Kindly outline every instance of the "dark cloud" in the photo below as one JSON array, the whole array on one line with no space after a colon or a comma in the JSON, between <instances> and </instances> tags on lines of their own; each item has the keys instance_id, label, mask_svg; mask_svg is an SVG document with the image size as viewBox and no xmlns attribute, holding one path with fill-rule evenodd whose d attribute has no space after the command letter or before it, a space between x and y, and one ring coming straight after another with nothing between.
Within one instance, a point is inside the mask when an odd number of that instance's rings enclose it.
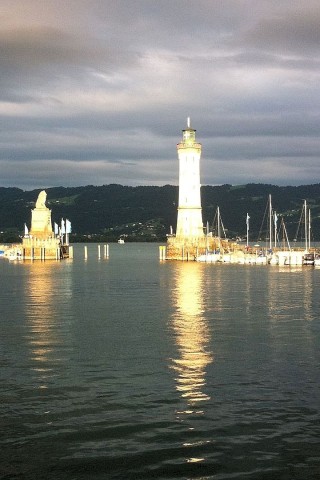
<instances>
[{"instance_id":1,"label":"dark cloud","mask_svg":"<svg viewBox=\"0 0 320 480\"><path fill-rule=\"evenodd\" d=\"M270 17L262 19L250 30L244 35L245 45L250 48L256 48L262 51L273 51L280 55L302 55L308 57L319 56L320 32L320 5L314 6L308 9L308 4L301 4L298 8L294 1L292 7L279 12L279 16L270 15Z\"/></svg>"},{"instance_id":2,"label":"dark cloud","mask_svg":"<svg viewBox=\"0 0 320 480\"><path fill-rule=\"evenodd\" d=\"M123 68L127 71L139 62L139 56L120 48L116 45L109 46L90 37L82 37L80 33L76 35L51 27L37 27L35 28L27 28L11 31L1 31L0 36L0 69L2 73L0 79L1 93L0 98L12 101L27 102L31 99L37 103L39 92L50 93L54 99L58 89L76 86L86 91L91 88L97 88L101 82L98 73L103 72L105 85L109 79L111 89L113 76Z\"/></svg>"},{"instance_id":3,"label":"dark cloud","mask_svg":"<svg viewBox=\"0 0 320 480\"><path fill-rule=\"evenodd\" d=\"M1 185L28 188L61 185L120 183L132 185L177 183L178 175L176 145L189 115L203 145L202 182L206 184L260 182L283 184L315 183L319 174L319 64L320 8L316 0L302 4L296 0L224 0L175 1L125 0L71 0L67 2L60 0L2 0L0 43L0 151Z\"/></svg>"}]
</instances>

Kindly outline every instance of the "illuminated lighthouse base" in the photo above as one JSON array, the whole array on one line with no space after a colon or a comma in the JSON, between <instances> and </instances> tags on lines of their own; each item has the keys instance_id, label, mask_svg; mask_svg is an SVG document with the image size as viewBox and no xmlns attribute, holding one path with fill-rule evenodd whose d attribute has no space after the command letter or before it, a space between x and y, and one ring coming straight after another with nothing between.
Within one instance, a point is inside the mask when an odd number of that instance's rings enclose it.
<instances>
[{"instance_id":1,"label":"illuminated lighthouse base","mask_svg":"<svg viewBox=\"0 0 320 480\"><path fill-rule=\"evenodd\" d=\"M206 254L208 250L212 251L218 249L220 244L218 239L214 237L208 238L204 237L191 241L190 241L172 236L167 238L166 255L166 260L183 260L190 261L195 260L198 256Z\"/></svg>"},{"instance_id":2,"label":"illuminated lighthouse base","mask_svg":"<svg viewBox=\"0 0 320 480\"><path fill-rule=\"evenodd\" d=\"M202 213L201 208L191 208L187 207L185 208L178 208L177 229L176 233L176 237L182 239L192 241L196 240L204 236L202 220Z\"/></svg>"}]
</instances>

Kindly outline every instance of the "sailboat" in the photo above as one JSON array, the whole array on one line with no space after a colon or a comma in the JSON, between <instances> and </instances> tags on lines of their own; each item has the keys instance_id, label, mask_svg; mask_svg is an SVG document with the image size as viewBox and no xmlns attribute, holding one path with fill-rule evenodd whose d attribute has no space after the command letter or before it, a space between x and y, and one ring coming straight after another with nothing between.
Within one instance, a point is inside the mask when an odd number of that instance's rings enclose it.
<instances>
[{"instance_id":1,"label":"sailboat","mask_svg":"<svg viewBox=\"0 0 320 480\"><path fill-rule=\"evenodd\" d=\"M269 258L269 265L290 265L293 261L291 253L291 249L284 220L282 216L280 227L280 231L282 231L282 239L281 241L282 245L282 249L277 251L273 251ZM276 226L277 217L275 212L274 222L275 226L275 248L276 246L276 240L278 236ZM294 263L296 264L296 260ZM280 238L279 243L280 245Z\"/></svg>"},{"instance_id":2,"label":"sailboat","mask_svg":"<svg viewBox=\"0 0 320 480\"><path fill-rule=\"evenodd\" d=\"M311 229L311 213L310 208L307 207L307 203L305 199L304 202L301 216L301 218L303 214L304 220L304 225L305 247L305 253L303 257L303 265L314 265L315 259L315 257L314 253L310 252Z\"/></svg>"},{"instance_id":3,"label":"sailboat","mask_svg":"<svg viewBox=\"0 0 320 480\"><path fill-rule=\"evenodd\" d=\"M295 242L303 219L304 223L304 230L305 250L303 251L296 249L292 249L289 242L284 220L282 217L280 228L282 231L282 248L273 251L269 263L272 265L278 265L282 266L287 265L313 265L315 260L315 255L310 252L310 237L311 225L310 210L308 210L306 200L304 202L295 240ZM275 242L274 246L276 247L276 241L277 233L275 228ZM280 240L279 245L280 247Z\"/></svg>"},{"instance_id":4,"label":"sailboat","mask_svg":"<svg viewBox=\"0 0 320 480\"><path fill-rule=\"evenodd\" d=\"M206 253L196 257L196 261L203 262L213 263L223 261L222 253L223 255L223 249L221 243L221 228L226 239L226 235L223 223L221 218L220 209L218 205L216 212L213 222L214 227L213 228L213 232L209 232L209 225L207 222L207 230L206 234L207 238L207 246ZM209 251L209 245L208 238L216 235L218 246L214 251Z\"/></svg>"},{"instance_id":5,"label":"sailboat","mask_svg":"<svg viewBox=\"0 0 320 480\"><path fill-rule=\"evenodd\" d=\"M276 236L278 218L277 213L273 211L272 204L272 198L270 193L268 199L266 208L260 229L258 236L259 240L263 229L265 225L266 214L268 219L267 224L268 232L266 236L269 241L267 249L260 249L257 256L255 263L264 264L270 263L273 253L273 247L276 247L276 242L277 234ZM258 242L254 247L259 247Z\"/></svg>"}]
</instances>

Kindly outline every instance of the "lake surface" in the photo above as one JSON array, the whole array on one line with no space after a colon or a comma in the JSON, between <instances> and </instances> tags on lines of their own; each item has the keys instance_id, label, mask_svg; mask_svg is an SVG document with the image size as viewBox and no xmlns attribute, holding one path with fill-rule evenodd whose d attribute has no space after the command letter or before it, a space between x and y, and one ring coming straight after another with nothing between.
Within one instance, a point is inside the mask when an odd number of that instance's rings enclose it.
<instances>
[{"instance_id":1,"label":"lake surface","mask_svg":"<svg viewBox=\"0 0 320 480\"><path fill-rule=\"evenodd\" d=\"M0 379L0 479L65 479L69 480L102 479L258 479L320 479L320 269L312 267L297 267L209 264L190 262L159 262L158 244L110 244L110 259L98 258L97 245L88 245L88 259L84 260L84 245L75 245L74 260L18 263L0 259Z\"/></svg>"}]
</instances>

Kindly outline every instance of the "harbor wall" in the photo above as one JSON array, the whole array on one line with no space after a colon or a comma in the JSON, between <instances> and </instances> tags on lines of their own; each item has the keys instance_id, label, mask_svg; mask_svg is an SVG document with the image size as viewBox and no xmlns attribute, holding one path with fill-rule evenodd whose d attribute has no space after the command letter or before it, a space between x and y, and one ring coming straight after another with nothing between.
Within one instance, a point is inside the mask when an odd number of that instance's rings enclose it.
<instances>
[{"instance_id":1,"label":"harbor wall","mask_svg":"<svg viewBox=\"0 0 320 480\"><path fill-rule=\"evenodd\" d=\"M232 252L238 248L236 243L230 242L221 239L217 237L199 237L187 238L171 236L167 238L166 253L166 259L171 260L194 261L200 255L204 254L209 251Z\"/></svg>"},{"instance_id":2,"label":"harbor wall","mask_svg":"<svg viewBox=\"0 0 320 480\"><path fill-rule=\"evenodd\" d=\"M65 258L72 258L73 254L73 250L71 246L67 245L61 245L59 240L55 238L50 238L44 241L44 240L33 238L24 238L22 244L17 244L7 248L4 255L11 259L32 260L59 260Z\"/></svg>"},{"instance_id":3,"label":"harbor wall","mask_svg":"<svg viewBox=\"0 0 320 480\"><path fill-rule=\"evenodd\" d=\"M247 247L246 245L221 239L216 237L184 238L173 236L167 237L167 243L166 247L161 247L160 254L160 260L199 261L213 261L208 252L220 253L219 261L225 263L263 264L286 265L301 265L306 264L305 259L306 250L303 248L297 248L289 250L283 250L279 247L270 249L256 245ZM320 255L319 249L311 248L309 252L315 254ZM201 255L206 258L200 260Z\"/></svg>"},{"instance_id":4,"label":"harbor wall","mask_svg":"<svg viewBox=\"0 0 320 480\"><path fill-rule=\"evenodd\" d=\"M23 238L21 248L22 258L25 259L39 260L54 259L61 259L61 251L59 239L50 236L46 238L38 238L29 236L31 237Z\"/></svg>"}]
</instances>

